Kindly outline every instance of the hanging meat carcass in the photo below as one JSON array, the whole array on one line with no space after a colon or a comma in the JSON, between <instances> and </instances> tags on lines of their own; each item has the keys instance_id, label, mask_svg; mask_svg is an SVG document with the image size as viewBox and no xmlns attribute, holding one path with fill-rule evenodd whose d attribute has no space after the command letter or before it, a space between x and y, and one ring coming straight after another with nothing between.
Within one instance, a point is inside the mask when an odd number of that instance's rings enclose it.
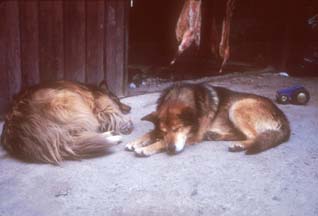
<instances>
[{"instance_id":1,"label":"hanging meat carcass","mask_svg":"<svg viewBox=\"0 0 318 216\"><path fill-rule=\"evenodd\" d=\"M176 38L179 43L178 49L175 58L171 61L171 65L175 63L177 57L179 56L188 48L194 43L198 47L200 46L201 32L201 24L202 20L201 15L201 6L202 0L185 0L185 2L177 23L176 32ZM222 24L222 32L221 37L219 37L215 15L212 16L212 27L211 46L211 50L215 57L222 59L222 63L218 72L222 72L224 66L228 60L230 56L230 45L229 41L230 31L230 24L233 13L234 8L235 0L227 0L225 16L224 16Z\"/></svg>"},{"instance_id":2,"label":"hanging meat carcass","mask_svg":"<svg viewBox=\"0 0 318 216\"><path fill-rule=\"evenodd\" d=\"M186 0L177 23L176 32L176 38L179 43L178 49L175 57L171 62L171 64L174 64L177 57L180 55L188 48L194 43L198 48L200 44L201 32L201 0Z\"/></svg>"},{"instance_id":3,"label":"hanging meat carcass","mask_svg":"<svg viewBox=\"0 0 318 216\"><path fill-rule=\"evenodd\" d=\"M217 58L221 57L219 55L219 33L217 27L216 18L214 15L212 18L211 34L210 41L211 45L210 48L213 55Z\"/></svg>"},{"instance_id":4,"label":"hanging meat carcass","mask_svg":"<svg viewBox=\"0 0 318 216\"><path fill-rule=\"evenodd\" d=\"M222 23L222 31L221 40L219 46L219 54L220 56L223 60L221 66L219 70L220 74L223 70L223 68L230 56L230 45L229 41L230 33L230 27L231 19L233 15L235 0L228 0L227 2L226 9L226 13Z\"/></svg>"}]
</instances>

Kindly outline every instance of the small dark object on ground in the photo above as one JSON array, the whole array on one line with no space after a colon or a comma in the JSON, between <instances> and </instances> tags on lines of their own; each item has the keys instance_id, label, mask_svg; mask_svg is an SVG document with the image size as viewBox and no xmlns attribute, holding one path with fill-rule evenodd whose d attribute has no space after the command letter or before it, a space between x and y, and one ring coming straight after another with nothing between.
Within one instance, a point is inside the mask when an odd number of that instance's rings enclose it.
<instances>
[{"instance_id":1,"label":"small dark object on ground","mask_svg":"<svg viewBox=\"0 0 318 216\"><path fill-rule=\"evenodd\" d=\"M293 104L304 105L309 101L310 97L309 93L303 86L297 85L295 86L294 86L278 90L276 93L276 99L278 103L282 104L286 104L290 103Z\"/></svg>"}]
</instances>

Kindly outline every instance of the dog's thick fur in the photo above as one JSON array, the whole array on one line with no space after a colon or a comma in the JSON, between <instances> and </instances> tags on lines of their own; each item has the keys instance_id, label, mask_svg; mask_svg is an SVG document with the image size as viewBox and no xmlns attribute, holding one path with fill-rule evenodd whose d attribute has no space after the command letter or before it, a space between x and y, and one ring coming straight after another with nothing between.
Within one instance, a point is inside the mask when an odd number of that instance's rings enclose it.
<instances>
[{"instance_id":1,"label":"dog's thick fur","mask_svg":"<svg viewBox=\"0 0 318 216\"><path fill-rule=\"evenodd\" d=\"M74 160L106 153L109 146L116 144L120 141L120 136L113 134L119 132L125 134L130 133L133 126L131 121L124 115L130 111L130 107L120 102L119 99L108 90L106 85L101 84L99 87L91 86L69 81L57 81L31 87L21 92L14 100L11 108L5 118L5 122L1 137L1 142L5 149L11 154L21 159L33 162L40 162L58 164L65 159L70 159Z\"/></svg>"},{"instance_id":2,"label":"dog's thick fur","mask_svg":"<svg viewBox=\"0 0 318 216\"><path fill-rule=\"evenodd\" d=\"M236 92L220 87L214 87L209 84L176 84L163 92L158 101L157 110L143 118L154 123L155 129L136 140L126 145L127 150L135 151L138 156L149 156L158 152L166 150L171 153L177 153L182 151L185 145L189 145L200 142L204 140L217 140L236 141L233 145L229 147L229 151L240 151L245 150L249 153L256 153L268 149L288 140L290 135L290 130L288 120L282 111L268 99L264 97L252 94Z\"/></svg>"}]
</instances>

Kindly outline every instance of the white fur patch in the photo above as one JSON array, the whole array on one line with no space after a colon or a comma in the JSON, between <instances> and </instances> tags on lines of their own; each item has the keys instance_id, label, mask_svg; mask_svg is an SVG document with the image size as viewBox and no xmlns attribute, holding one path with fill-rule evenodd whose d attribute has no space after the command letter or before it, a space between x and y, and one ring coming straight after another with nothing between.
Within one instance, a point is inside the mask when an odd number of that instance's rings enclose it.
<instances>
[{"instance_id":1,"label":"white fur patch","mask_svg":"<svg viewBox=\"0 0 318 216\"><path fill-rule=\"evenodd\" d=\"M128 143L127 145L126 143L125 149L129 151L133 151L134 150L134 146L133 143Z\"/></svg>"},{"instance_id":2,"label":"white fur patch","mask_svg":"<svg viewBox=\"0 0 318 216\"><path fill-rule=\"evenodd\" d=\"M180 133L178 134L177 135L175 145L176 149L174 150L177 152L179 152L183 150L186 142L186 136Z\"/></svg>"},{"instance_id":3,"label":"white fur patch","mask_svg":"<svg viewBox=\"0 0 318 216\"><path fill-rule=\"evenodd\" d=\"M117 143L121 142L122 138L120 135L115 135L117 136L108 136L104 138L111 143L115 144L119 144Z\"/></svg>"},{"instance_id":4,"label":"white fur patch","mask_svg":"<svg viewBox=\"0 0 318 216\"><path fill-rule=\"evenodd\" d=\"M113 131L108 131L101 134L106 138L112 136L113 136Z\"/></svg>"}]
</instances>

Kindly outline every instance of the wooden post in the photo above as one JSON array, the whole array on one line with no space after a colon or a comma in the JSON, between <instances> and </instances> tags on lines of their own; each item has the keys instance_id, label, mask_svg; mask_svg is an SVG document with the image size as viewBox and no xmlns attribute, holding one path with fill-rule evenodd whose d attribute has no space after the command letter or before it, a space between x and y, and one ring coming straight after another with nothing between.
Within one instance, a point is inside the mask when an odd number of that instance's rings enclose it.
<instances>
[{"instance_id":1,"label":"wooden post","mask_svg":"<svg viewBox=\"0 0 318 216\"><path fill-rule=\"evenodd\" d=\"M85 51L86 47L85 38L85 1L80 0L78 1L64 1L64 11L63 15L64 21L64 51L65 55L64 68L65 79L69 80L73 80L83 82L85 81L85 76L86 58Z\"/></svg>"},{"instance_id":2,"label":"wooden post","mask_svg":"<svg viewBox=\"0 0 318 216\"><path fill-rule=\"evenodd\" d=\"M3 17L0 22L0 61L0 74L1 72L0 81L0 91L1 89L0 98L0 102L2 102L0 105L0 112L6 109L8 105L8 100L12 99L12 97L20 91L21 85L21 71L20 48L19 11L18 1L7 1L0 4L0 12Z\"/></svg>"},{"instance_id":3,"label":"wooden post","mask_svg":"<svg viewBox=\"0 0 318 216\"><path fill-rule=\"evenodd\" d=\"M7 3L4 3L0 4L0 13L4 17L0 19L0 114L4 113L8 106L9 95L8 88L8 81L7 83L8 78L6 62L6 50L7 46L6 41L7 27L6 25L8 17L7 17L5 12L7 7Z\"/></svg>"},{"instance_id":4,"label":"wooden post","mask_svg":"<svg viewBox=\"0 0 318 216\"><path fill-rule=\"evenodd\" d=\"M19 14L18 1L8 1L3 3L5 8L4 15L4 35L5 33L4 43L5 49L4 47L5 61L4 70L1 72L7 73L7 84L10 98L19 92L21 85L21 70L20 51L20 47Z\"/></svg>"},{"instance_id":5,"label":"wooden post","mask_svg":"<svg viewBox=\"0 0 318 216\"><path fill-rule=\"evenodd\" d=\"M40 82L39 65L39 34L38 11L38 1L19 1L20 15L20 23L21 39L21 47L22 81L22 88L39 83Z\"/></svg>"},{"instance_id":6,"label":"wooden post","mask_svg":"<svg viewBox=\"0 0 318 216\"><path fill-rule=\"evenodd\" d=\"M49 1L39 1L39 39L40 61L40 75L41 81L55 80L64 78L64 59L63 26L63 2L58 0L53 0Z\"/></svg>"},{"instance_id":7,"label":"wooden post","mask_svg":"<svg viewBox=\"0 0 318 216\"><path fill-rule=\"evenodd\" d=\"M105 57L106 77L108 85L111 91L120 96L126 95L127 77L127 45L128 31L127 29L128 21L129 0L105 0L105 14L106 12L105 21L106 25L105 34Z\"/></svg>"},{"instance_id":8,"label":"wooden post","mask_svg":"<svg viewBox=\"0 0 318 216\"><path fill-rule=\"evenodd\" d=\"M105 8L104 1L100 0L91 0L86 2L86 82L90 84L98 84L101 80L105 79L104 64L104 31L105 27L104 20L105 22L104 16L104 12Z\"/></svg>"}]
</instances>

